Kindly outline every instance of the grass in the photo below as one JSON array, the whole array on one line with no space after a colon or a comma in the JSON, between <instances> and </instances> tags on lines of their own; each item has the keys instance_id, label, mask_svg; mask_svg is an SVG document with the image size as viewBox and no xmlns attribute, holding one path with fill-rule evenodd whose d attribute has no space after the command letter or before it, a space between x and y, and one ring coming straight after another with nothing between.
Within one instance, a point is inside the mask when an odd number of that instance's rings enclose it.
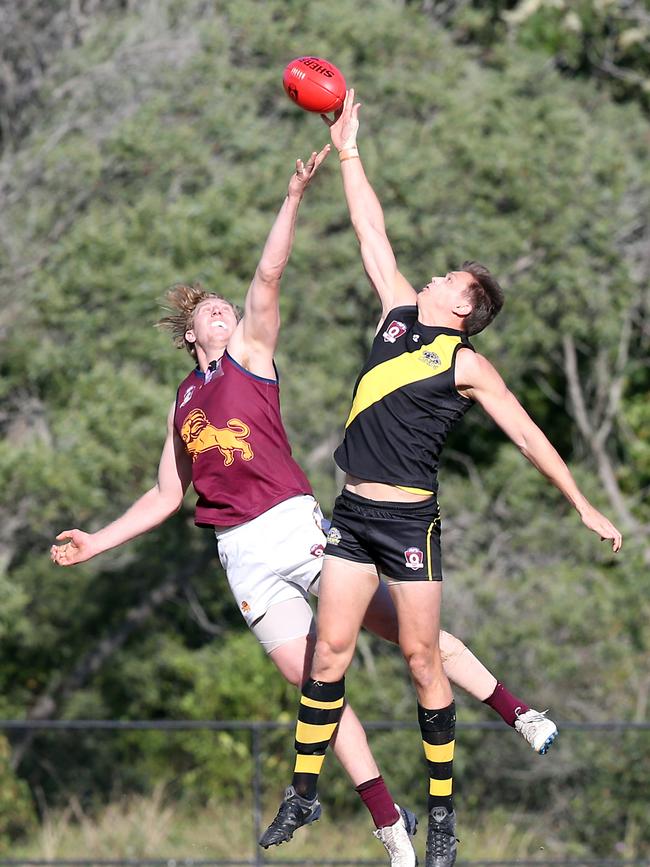
<instances>
[{"instance_id":1,"label":"grass","mask_svg":"<svg viewBox=\"0 0 650 867\"><path fill-rule=\"evenodd\" d=\"M68 858L154 858L203 860L214 859L254 859L255 845L249 805L217 802L196 810L168 801L163 787L159 786L149 797L130 797L108 805L92 816L84 811L78 802L72 802L64 809L47 813L37 834L23 845L11 847L11 858L59 859ZM463 860L561 857L562 853L557 844L545 842L536 830L536 818L495 812L474 821L468 817L463 818L458 830L461 841L458 854ZM386 856L382 846L372 835L372 825L366 813L358 813L348 819L333 822L328 816L298 834L289 845L265 852L265 861L315 859L321 855L331 859L359 859L385 862ZM424 824L414 841L419 857L423 860L426 830ZM273 818L271 813L263 817L265 822Z\"/></svg>"}]
</instances>

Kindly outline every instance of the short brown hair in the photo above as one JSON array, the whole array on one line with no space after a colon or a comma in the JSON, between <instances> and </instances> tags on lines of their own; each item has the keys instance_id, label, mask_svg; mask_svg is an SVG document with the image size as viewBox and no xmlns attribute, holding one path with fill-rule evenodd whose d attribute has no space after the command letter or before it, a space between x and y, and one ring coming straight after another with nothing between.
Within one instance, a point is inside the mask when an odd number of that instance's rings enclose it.
<instances>
[{"instance_id":1,"label":"short brown hair","mask_svg":"<svg viewBox=\"0 0 650 867\"><path fill-rule=\"evenodd\" d=\"M462 265L460 270L470 273L474 278L467 288L466 292L472 305L472 311L464 320L465 331L469 335L477 334L486 328L500 311L504 302L504 296L502 288L486 267L475 261L465 261Z\"/></svg>"},{"instance_id":2,"label":"short brown hair","mask_svg":"<svg viewBox=\"0 0 650 867\"><path fill-rule=\"evenodd\" d=\"M174 345L178 348L185 348L193 358L196 358L196 350L194 344L186 340L185 333L192 327L195 308L206 298L215 298L226 301L232 308L238 321L242 318L243 312L241 308L218 294L209 292L198 282L191 285L181 284L175 284L166 292L164 308L170 311L168 315L160 319L156 325L165 328L171 332Z\"/></svg>"}]
</instances>

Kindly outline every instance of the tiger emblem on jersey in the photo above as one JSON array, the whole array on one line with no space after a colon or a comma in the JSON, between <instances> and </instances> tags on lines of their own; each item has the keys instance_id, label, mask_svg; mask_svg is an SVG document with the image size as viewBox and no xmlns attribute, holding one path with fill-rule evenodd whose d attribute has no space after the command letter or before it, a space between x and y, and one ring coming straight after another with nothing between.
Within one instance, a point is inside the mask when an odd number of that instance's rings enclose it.
<instances>
[{"instance_id":1,"label":"tiger emblem on jersey","mask_svg":"<svg viewBox=\"0 0 650 867\"><path fill-rule=\"evenodd\" d=\"M237 452L244 461L249 461L255 456L250 444L246 439L250 434L250 427L238 418L229 419L225 428L218 428L211 424L202 409L194 409L188 414L181 428L181 436L187 451L194 463L202 452L217 448L224 458L224 466L229 466L233 464Z\"/></svg>"}]
</instances>

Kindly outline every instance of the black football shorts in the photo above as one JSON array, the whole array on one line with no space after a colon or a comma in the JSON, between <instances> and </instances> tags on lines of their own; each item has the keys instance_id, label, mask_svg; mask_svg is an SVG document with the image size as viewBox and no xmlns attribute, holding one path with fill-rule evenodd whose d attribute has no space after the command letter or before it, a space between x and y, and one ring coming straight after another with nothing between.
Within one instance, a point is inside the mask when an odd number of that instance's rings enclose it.
<instances>
[{"instance_id":1,"label":"black football shorts","mask_svg":"<svg viewBox=\"0 0 650 867\"><path fill-rule=\"evenodd\" d=\"M440 536L441 532L439 507L435 496L420 502L387 502L367 499L344 489L336 499L324 554L361 564L375 564L380 574L397 581L442 581Z\"/></svg>"}]
</instances>

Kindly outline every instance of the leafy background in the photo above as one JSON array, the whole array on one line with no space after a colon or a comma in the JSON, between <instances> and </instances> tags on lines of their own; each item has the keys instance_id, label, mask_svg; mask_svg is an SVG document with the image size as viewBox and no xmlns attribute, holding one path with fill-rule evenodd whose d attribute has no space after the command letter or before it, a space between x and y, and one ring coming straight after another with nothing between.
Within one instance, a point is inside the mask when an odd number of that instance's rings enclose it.
<instances>
[{"instance_id":1,"label":"leafy background","mask_svg":"<svg viewBox=\"0 0 650 867\"><path fill-rule=\"evenodd\" d=\"M0 395L0 718L292 719L296 700L247 633L231 599L208 533L193 528L191 495L183 511L155 532L73 571L54 569L46 552L62 527L98 528L118 515L153 482L169 404L190 360L153 327L167 285L194 279L241 302L295 159L328 140L319 118L298 111L282 93L279 75L290 58L307 52L326 57L341 67L363 103L360 143L402 269L416 285L470 257L486 262L507 287L507 305L494 327L476 340L566 458L584 490L627 534L622 554L613 557L478 410L471 412L452 440L441 475L446 571L445 626L464 640L513 689L565 721L647 721L650 689L647 583L650 463L648 371L650 22L644 2L601 0L446 0L310 3L243 0L29 0L2 4L0 86ZM360 266L335 163L329 160L304 201L293 257L283 282L280 367L285 421L294 449L327 512L340 484L331 457L378 313ZM469 828L504 827L504 816L520 815L524 853L540 849L525 828L536 827L548 852L567 856L638 857L649 854L647 732L580 737L567 731L544 763L508 735L465 734L457 766L458 790ZM196 808L246 799L251 762L249 741L236 735L57 735L0 740L0 838L8 853L30 840L58 809L82 826L84 817L139 795ZM413 694L397 652L364 635L350 678L352 700L364 719L413 718ZM376 732L371 742L398 795L420 791L424 768L415 736ZM270 804L289 771L290 738L269 735L263 771ZM357 808L348 786L331 763L327 796L335 818ZM490 711L459 695L460 720L490 719Z\"/></svg>"}]
</instances>

